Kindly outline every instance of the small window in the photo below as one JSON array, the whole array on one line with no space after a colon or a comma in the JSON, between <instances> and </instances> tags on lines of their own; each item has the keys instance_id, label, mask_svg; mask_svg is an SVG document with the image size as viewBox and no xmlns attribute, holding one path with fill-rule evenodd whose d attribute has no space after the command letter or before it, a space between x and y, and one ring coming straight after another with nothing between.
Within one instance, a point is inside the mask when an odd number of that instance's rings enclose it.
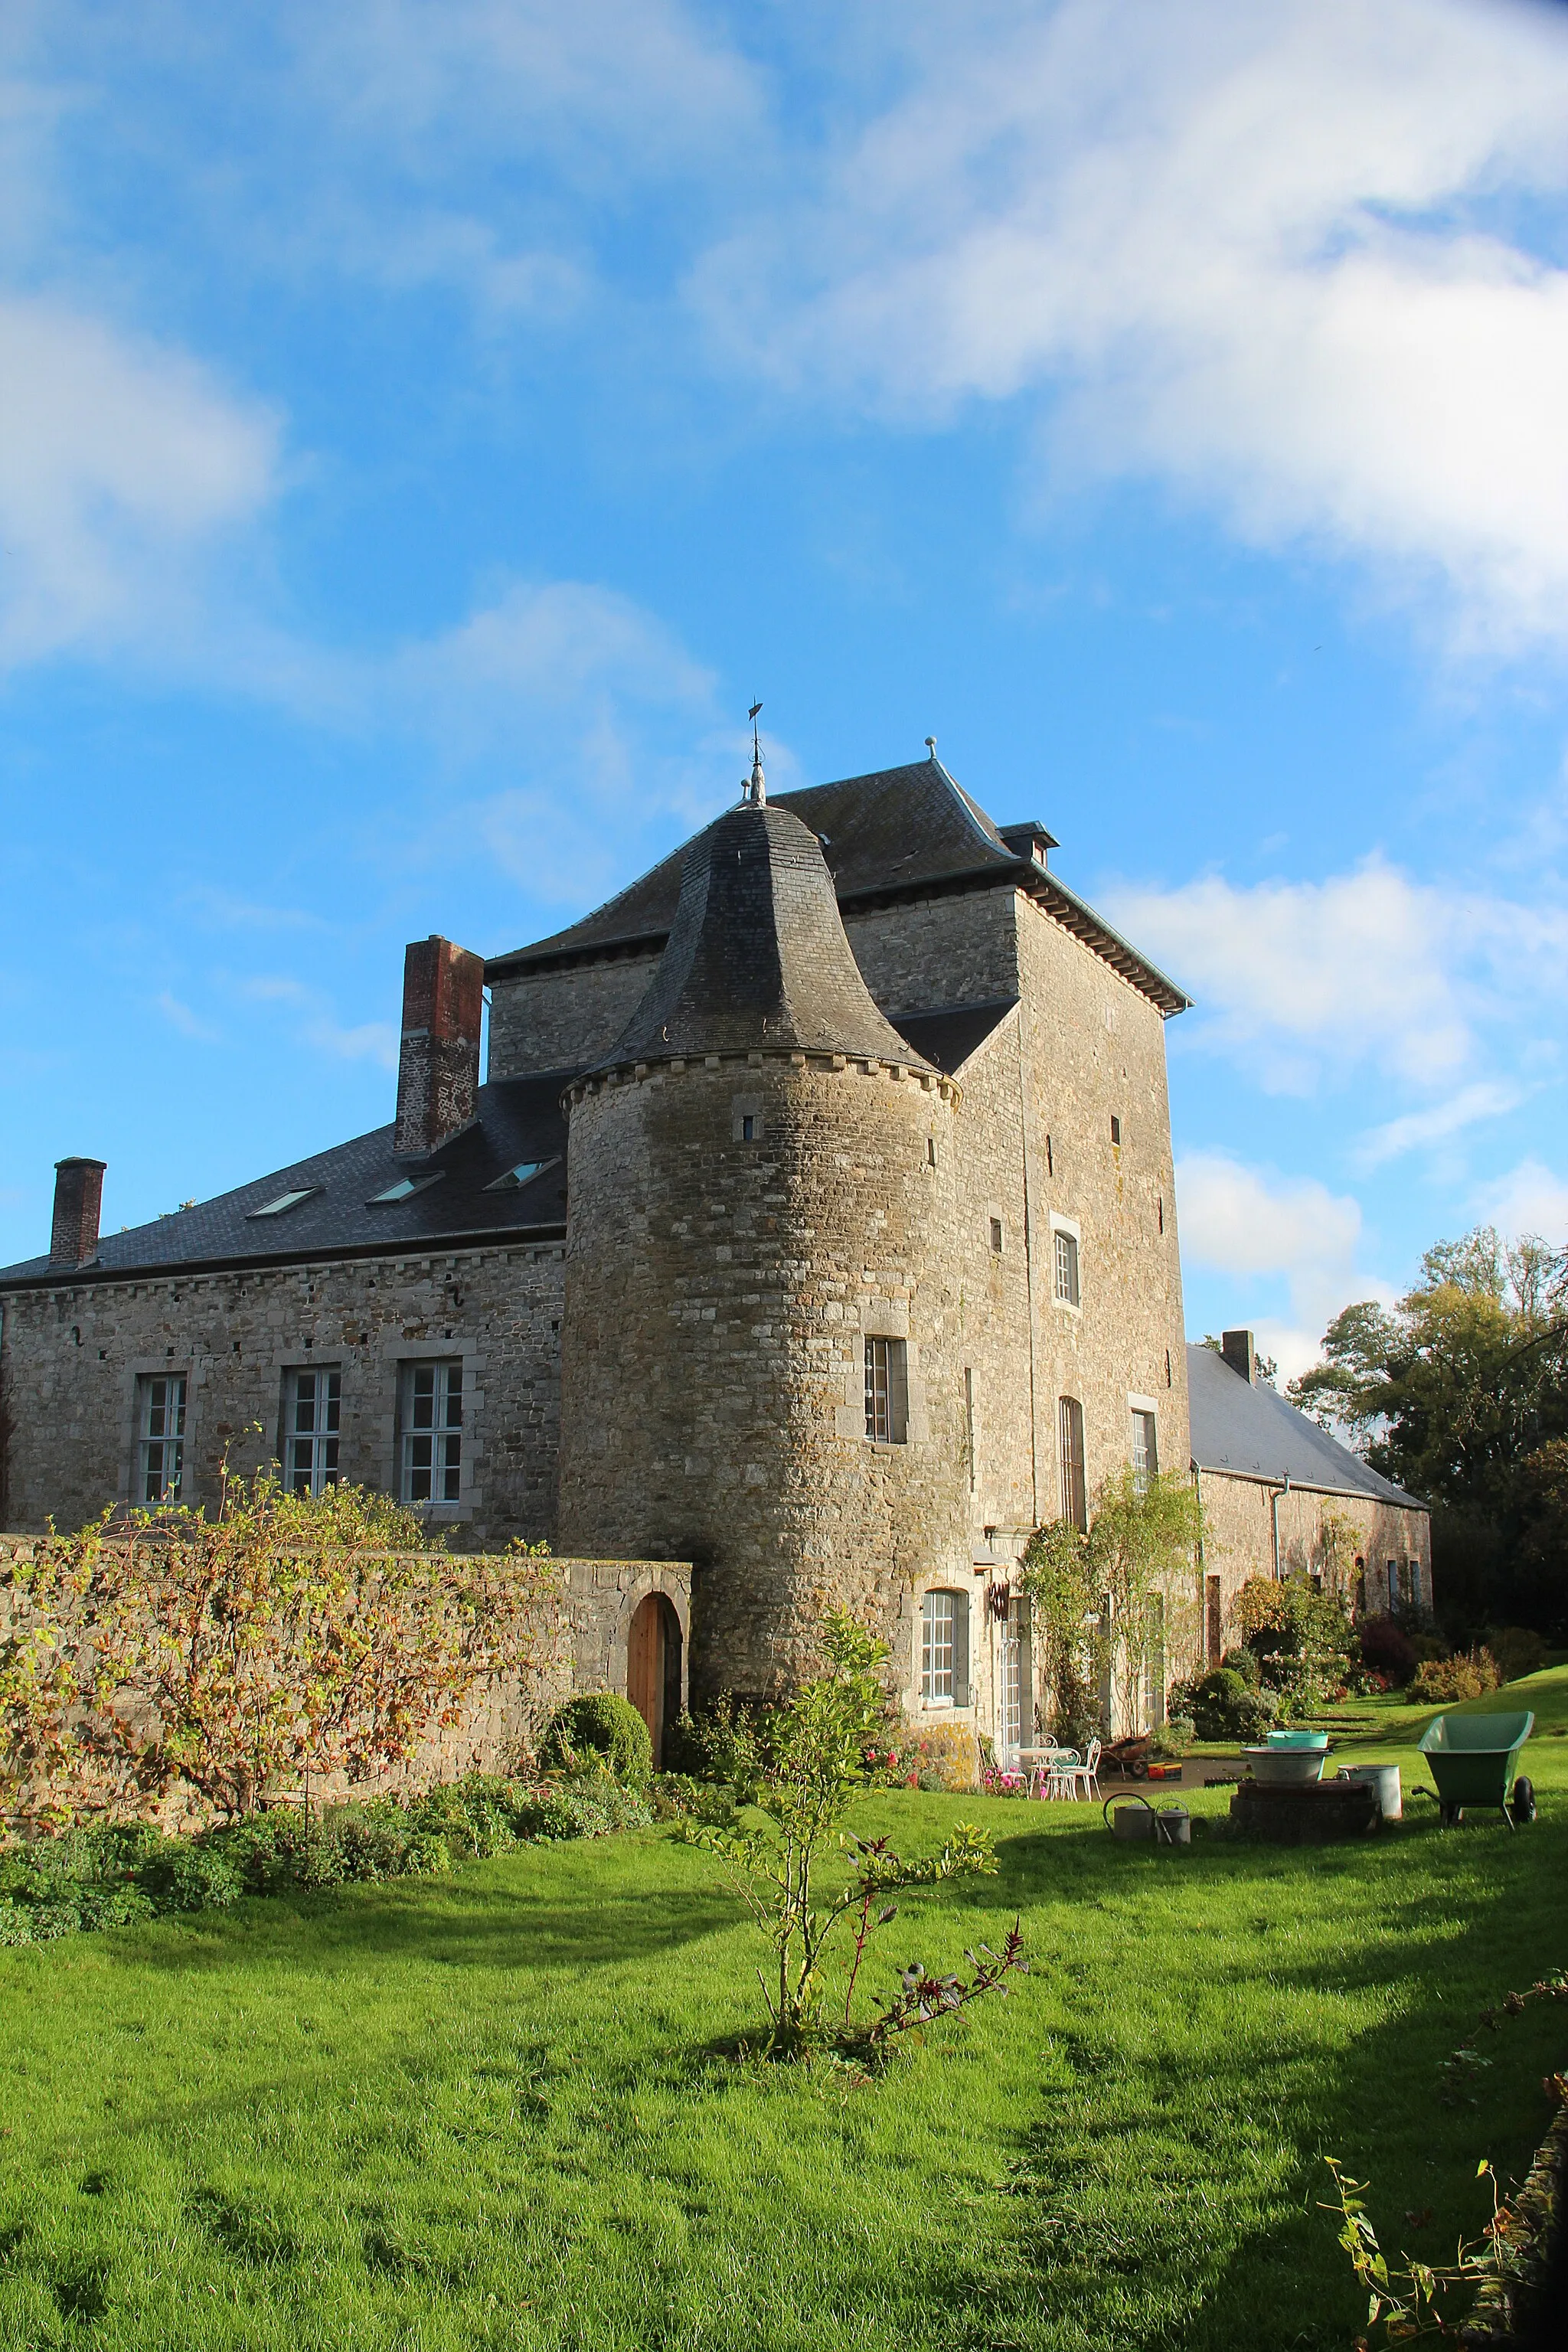
<instances>
[{"instance_id":1,"label":"small window","mask_svg":"<svg viewBox=\"0 0 1568 2352\"><path fill-rule=\"evenodd\" d=\"M142 1504L173 1503L181 1500L187 1393L187 1375L181 1373L143 1378L137 1382L137 1448L135 1499Z\"/></svg>"},{"instance_id":2,"label":"small window","mask_svg":"<svg viewBox=\"0 0 1568 2352\"><path fill-rule=\"evenodd\" d=\"M282 1215L319 1192L321 1187L309 1187L286 1192L251 1211L247 1213L247 1219L253 1219ZM188 1207L195 1203L182 1204Z\"/></svg>"},{"instance_id":3,"label":"small window","mask_svg":"<svg viewBox=\"0 0 1568 2352\"><path fill-rule=\"evenodd\" d=\"M445 1171L439 1171L433 1173L421 1176L405 1176L367 1200L366 1205L381 1205L400 1203L440 1181Z\"/></svg>"},{"instance_id":4,"label":"small window","mask_svg":"<svg viewBox=\"0 0 1568 2352\"><path fill-rule=\"evenodd\" d=\"M1001 1255L1004 1251L1005 1236L1003 1221L996 1217L991 1217L989 1225L990 1234L990 1247L994 1254Z\"/></svg>"},{"instance_id":5,"label":"small window","mask_svg":"<svg viewBox=\"0 0 1568 2352\"><path fill-rule=\"evenodd\" d=\"M514 1165L484 1188L488 1191L500 1192L521 1188L548 1168L555 1164L556 1156L542 1160L527 1160Z\"/></svg>"},{"instance_id":6,"label":"small window","mask_svg":"<svg viewBox=\"0 0 1568 2352\"><path fill-rule=\"evenodd\" d=\"M405 1362L400 1369L399 1447L399 1495L405 1504L454 1504L460 1500L464 1382L461 1361Z\"/></svg>"},{"instance_id":7,"label":"small window","mask_svg":"<svg viewBox=\"0 0 1568 2352\"><path fill-rule=\"evenodd\" d=\"M741 1129L741 1139L744 1141L753 1141L756 1138L756 1117L752 1114L745 1114L742 1116Z\"/></svg>"},{"instance_id":8,"label":"small window","mask_svg":"<svg viewBox=\"0 0 1568 2352\"><path fill-rule=\"evenodd\" d=\"M1163 1202L1162 1195L1157 1201L1157 1212L1158 1232L1162 1237L1164 1232Z\"/></svg>"},{"instance_id":9,"label":"small window","mask_svg":"<svg viewBox=\"0 0 1568 2352\"><path fill-rule=\"evenodd\" d=\"M921 1602L921 1692L922 1703L929 1706L968 1706L968 1596L953 1590L927 1592Z\"/></svg>"},{"instance_id":10,"label":"small window","mask_svg":"<svg viewBox=\"0 0 1568 2352\"><path fill-rule=\"evenodd\" d=\"M284 1480L289 1492L317 1496L338 1482L341 1406L341 1370L336 1368L311 1367L291 1370L285 1374L284 1426Z\"/></svg>"},{"instance_id":11,"label":"small window","mask_svg":"<svg viewBox=\"0 0 1568 2352\"><path fill-rule=\"evenodd\" d=\"M907 1347L902 1339L868 1336L865 1339L865 1411L867 1437L878 1442L903 1444L907 1440Z\"/></svg>"},{"instance_id":12,"label":"small window","mask_svg":"<svg viewBox=\"0 0 1568 2352\"><path fill-rule=\"evenodd\" d=\"M1113 1147L1120 1147L1121 1140L1121 1129L1120 1118L1115 1115L1111 1115L1110 1119L1110 1139Z\"/></svg>"},{"instance_id":13,"label":"small window","mask_svg":"<svg viewBox=\"0 0 1568 2352\"><path fill-rule=\"evenodd\" d=\"M1140 1492L1145 1491L1158 1473L1156 1415L1149 1411L1136 1410L1131 1412L1131 1462L1135 1484Z\"/></svg>"},{"instance_id":14,"label":"small window","mask_svg":"<svg viewBox=\"0 0 1568 2352\"><path fill-rule=\"evenodd\" d=\"M1058 1444L1060 1472L1061 1517L1081 1530L1087 1530L1088 1523L1084 1422L1081 1402L1065 1395L1058 1401Z\"/></svg>"},{"instance_id":15,"label":"small window","mask_svg":"<svg viewBox=\"0 0 1568 2352\"><path fill-rule=\"evenodd\" d=\"M928 1137L927 1145L927 1161L929 1166L934 1169L937 1165L937 1149L934 1136Z\"/></svg>"},{"instance_id":16,"label":"small window","mask_svg":"<svg viewBox=\"0 0 1568 2352\"><path fill-rule=\"evenodd\" d=\"M1057 1302L1078 1307L1080 1303L1079 1244L1076 1236L1058 1227L1054 1234L1054 1296Z\"/></svg>"},{"instance_id":17,"label":"small window","mask_svg":"<svg viewBox=\"0 0 1568 2352\"><path fill-rule=\"evenodd\" d=\"M1048 1131L1045 1137L1047 1172L1048 1177L1054 1176L1053 1150L1052 1137Z\"/></svg>"},{"instance_id":18,"label":"small window","mask_svg":"<svg viewBox=\"0 0 1568 2352\"><path fill-rule=\"evenodd\" d=\"M1165 1384L1168 1390L1173 1387L1173 1367L1171 1352L1168 1349L1165 1352L1164 1364Z\"/></svg>"}]
</instances>

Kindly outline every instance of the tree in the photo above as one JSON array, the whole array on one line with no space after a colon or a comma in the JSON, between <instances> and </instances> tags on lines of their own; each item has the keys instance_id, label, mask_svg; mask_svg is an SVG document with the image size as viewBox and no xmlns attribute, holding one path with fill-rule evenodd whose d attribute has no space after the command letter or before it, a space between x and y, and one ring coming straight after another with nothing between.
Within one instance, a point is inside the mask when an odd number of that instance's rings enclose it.
<instances>
[{"instance_id":1,"label":"tree","mask_svg":"<svg viewBox=\"0 0 1568 2352\"><path fill-rule=\"evenodd\" d=\"M840 1608L822 1621L826 1673L800 1685L766 1725L762 1768L749 1793L753 1817L731 1825L688 1823L685 1834L722 1861L773 1949L772 1977L762 1979L770 2017L769 2053L792 2058L826 2041L872 2046L911 2023L964 2006L1022 1965L1016 1928L1000 1953L973 1959L973 1980L935 1977L915 1962L874 2021L857 2026L853 2011L861 1963L870 1937L897 1916L890 1894L996 1869L990 1839L973 1824L958 1823L934 1854L900 1858L886 1838L866 1840L846 1833L841 1824L877 1776L868 1759L887 1748L886 1700L876 1672L888 1649ZM844 1975L842 2021L827 2015L829 1948L836 1937L850 1945ZM830 1860L845 1875L825 1896L818 1890Z\"/></svg>"},{"instance_id":2,"label":"tree","mask_svg":"<svg viewBox=\"0 0 1568 2352\"><path fill-rule=\"evenodd\" d=\"M17 1811L145 1810L182 1782L221 1813L247 1813L277 1788L341 1772L353 1783L411 1759L431 1729L454 1724L479 1678L525 1663L537 1638L537 1606L552 1587L552 1571L524 1553L501 1569L433 1550L419 1516L369 1490L338 1486L320 1496L289 1495L269 1470L246 1480L225 1470L216 1517L186 1506L105 1515L73 1537L50 1539L14 1571L10 1636L0 1654L0 1710L17 1737L0 1769Z\"/></svg>"},{"instance_id":3,"label":"tree","mask_svg":"<svg viewBox=\"0 0 1568 2352\"><path fill-rule=\"evenodd\" d=\"M1291 1400L1328 1426L1348 1433L1373 1467L1432 1504L1439 1604L1469 1632L1494 1617L1518 1614L1547 1630L1562 1617L1563 1534L1551 1505L1552 1477L1526 1471L1526 1464L1568 1433L1568 1254L1531 1236L1509 1244L1489 1226L1440 1244L1425 1253L1419 1282L1391 1309L1368 1300L1346 1307L1328 1327L1322 1361L1289 1386Z\"/></svg>"}]
</instances>

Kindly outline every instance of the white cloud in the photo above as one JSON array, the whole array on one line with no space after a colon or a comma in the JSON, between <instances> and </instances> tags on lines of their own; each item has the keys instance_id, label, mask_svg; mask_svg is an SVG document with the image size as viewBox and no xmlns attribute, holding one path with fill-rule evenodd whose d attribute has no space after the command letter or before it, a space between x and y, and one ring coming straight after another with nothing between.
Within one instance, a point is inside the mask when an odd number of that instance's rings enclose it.
<instances>
[{"instance_id":1,"label":"white cloud","mask_svg":"<svg viewBox=\"0 0 1568 2352\"><path fill-rule=\"evenodd\" d=\"M291 1007L296 1015L296 1031L301 1042L330 1057L347 1060L370 1059L389 1069L398 1066L399 1030L392 1024L372 1022L346 1027L337 1021L330 998L322 992L287 975L256 975L241 982L237 992L247 1002Z\"/></svg>"},{"instance_id":2,"label":"white cloud","mask_svg":"<svg viewBox=\"0 0 1568 2352\"><path fill-rule=\"evenodd\" d=\"M180 1034L195 1041L214 1043L221 1041L221 1032L195 1013L193 1009L166 990L155 998L157 1008Z\"/></svg>"},{"instance_id":3,"label":"white cloud","mask_svg":"<svg viewBox=\"0 0 1568 2352\"><path fill-rule=\"evenodd\" d=\"M1568 1180L1555 1173L1538 1158L1530 1155L1500 1181L1483 1189L1477 1199L1478 1214L1510 1235L1535 1234L1556 1245L1568 1242Z\"/></svg>"},{"instance_id":4,"label":"white cloud","mask_svg":"<svg viewBox=\"0 0 1568 2352\"><path fill-rule=\"evenodd\" d=\"M1268 882L1240 887L1212 875L1171 889L1122 885L1105 894L1112 919L1192 991L1198 1003L1194 1037L1237 1060L1270 1091L1310 1094L1326 1079L1346 1079L1370 1069L1396 1083L1428 1089L1455 1083L1478 1052L1478 1034L1506 1013L1517 1025L1511 1049L1522 1053L1540 1032L1542 1004L1559 1000L1568 971L1568 916L1414 879L1375 857L1351 873L1319 882Z\"/></svg>"},{"instance_id":5,"label":"white cloud","mask_svg":"<svg viewBox=\"0 0 1568 2352\"><path fill-rule=\"evenodd\" d=\"M1285 1177L1245 1165L1224 1153L1204 1150L1183 1156L1175 1171L1183 1263L1231 1277L1238 1286L1269 1278L1284 1282L1292 1319L1263 1318L1254 1324L1267 1352L1276 1357L1286 1378L1294 1375L1320 1358L1320 1335L1335 1314L1353 1298L1392 1298L1390 1286L1356 1269L1363 1214L1355 1199L1332 1193L1317 1179Z\"/></svg>"},{"instance_id":6,"label":"white cloud","mask_svg":"<svg viewBox=\"0 0 1568 2352\"><path fill-rule=\"evenodd\" d=\"M1429 1108L1403 1115L1374 1129L1360 1139L1353 1153L1358 1165L1369 1171L1409 1152L1450 1139L1470 1127L1507 1114L1524 1101L1525 1089L1504 1082L1481 1081L1462 1088Z\"/></svg>"},{"instance_id":7,"label":"white cloud","mask_svg":"<svg viewBox=\"0 0 1568 2352\"><path fill-rule=\"evenodd\" d=\"M229 535L254 523L275 488L277 426L258 404L235 399L184 353L128 337L104 321L56 300L0 297L0 667L82 646L99 651L174 638L196 623L208 567Z\"/></svg>"},{"instance_id":8,"label":"white cloud","mask_svg":"<svg viewBox=\"0 0 1568 2352\"><path fill-rule=\"evenodd\" d=\"M920 421L942 420L966 401L1046 396L1049 457L1057 471L1148 475L1214 504L1247 539L1271 545L1298 536L1376 562L1389 578L1438 583L1471 636L1510 646L1568 635L1568 274L1554 257L1552 214L1568 185L1568 19L1532 0L1278 0L1266 9L1237 0L1066 0L1046 13L1020 0L985 12L936 5L898 19L899 95L826 157L800 169L793 204L768 182L769 215L744 224L697 269L691 292L717 344L788 389L826 392Z\"/></svg>"}]
</instances>

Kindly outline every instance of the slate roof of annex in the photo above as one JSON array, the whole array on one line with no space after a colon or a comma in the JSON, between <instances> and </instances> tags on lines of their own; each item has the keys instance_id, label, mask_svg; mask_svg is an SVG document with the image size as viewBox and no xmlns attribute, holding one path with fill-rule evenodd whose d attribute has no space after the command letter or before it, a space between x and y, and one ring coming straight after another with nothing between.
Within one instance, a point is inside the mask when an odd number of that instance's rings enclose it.
<instances>
[{"instance_id":1,"label":"slate roof of annex","mask_svg":"<svg viewBox=\"0 0 1568 2352\"><path fill-rule=\"evenodd\" d=\"M1036 859L1015 850L985 813L933 758L793 792L770 794L769 805L787 810L809 826L821 841L841 908L948 887L1008 883L1025 888L1058 920L1168 1014L1186 1009L1190 1001L1180 989ZM560 932L488 961L487 981L608 953L653 950L662 946L674 921L686 849L683 845L597 909Z\"/></svg>"},{"instance_id":2,"label":"slate roof of annex","mask_svg":"<svg viewBox=\"0 0 1568 2352\"><path fill-rule=\"evenodd\" d=\"M1283 1485L1288 1475L1291 1486L1373 1498L1394 1507L1425 1510L1428 1506L1383 1476L1265 1382L1249 1382L1210 1347L1187 1346L1192 1460L1199 1469Z\"/></svg>"}]
</instances>

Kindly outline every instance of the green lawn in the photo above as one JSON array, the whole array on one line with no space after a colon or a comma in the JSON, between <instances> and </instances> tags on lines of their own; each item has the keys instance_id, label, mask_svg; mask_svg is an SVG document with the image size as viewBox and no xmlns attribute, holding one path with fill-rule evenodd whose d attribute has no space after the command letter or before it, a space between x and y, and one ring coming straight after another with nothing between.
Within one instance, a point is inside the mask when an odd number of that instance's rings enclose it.
<instances>
[{"instance_id":1,"label":"green lawn","mask_svg":"<svg viewBox=\"0 0 1568 2352\"><path fill-rule=\"evenodd\" d=\"M1388 1839L1309 1853L1269 1852L1213 1841L1163 1855L1113 1844L1096 1810L902 1794L868 1802L865 1816L912 1840L978 1813L997 1834L1000 1876L908 1906L891 1958L943 1959L1021 1912L1036 1965L1012 2000L976 2010L861 2088L836 2076L733 2063L723 2047L758 2014L752 1937L711 1864L659 1833L526 1851L439 1881L363 1888L0 1953L0 2345L450 2352L483 2347L913 2347L1234 2348L1347 2346L1360 2308L1323 2213L1325 2150L1373 2179L1387 2238L1431 2253L1483 2216L1477 2157L1521 2174L1550 2116L1540 2077L1568 2056L1568 2010L1541 2001L1491 2038L1475 2105L1445 2106L1438 2067L1488 2003L1567 1958L1568 1740L1568 1668L1501 1695L1535 1706L1542 1729L1526 1759L1545 1797L1539 1824L1514 1835L1493 1815L1443 1834L1429 1806ZM1358 1754L1398 1753L1413 1784L1415 1711L1384 1709L1357 1722ZM1415 2235L1403 2216L1429 2206L1437 2220ZM1197 1812L1225 1810L1218 1790L1188 1798Z\"/></svg>"}]
</instances>

